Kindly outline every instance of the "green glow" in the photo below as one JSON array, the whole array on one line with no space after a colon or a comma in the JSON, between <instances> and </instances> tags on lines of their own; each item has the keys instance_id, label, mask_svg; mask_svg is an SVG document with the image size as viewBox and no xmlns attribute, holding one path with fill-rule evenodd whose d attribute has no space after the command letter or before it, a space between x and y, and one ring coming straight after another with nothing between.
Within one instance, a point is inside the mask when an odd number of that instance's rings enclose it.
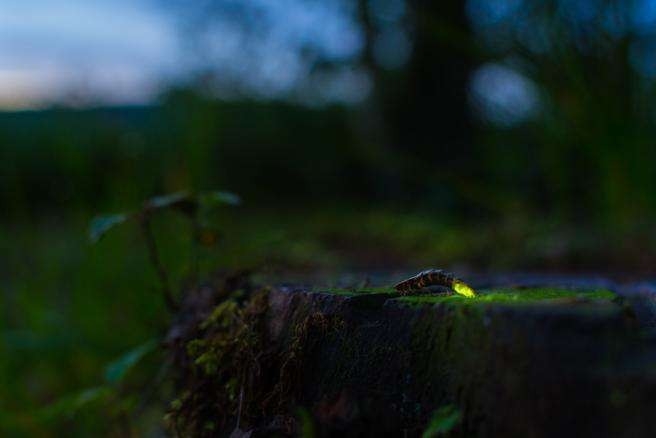
<instances>
[{"instance_id":1,"label":"green glow","mask_svg":"<svg viewBox=\"0 0 656 438\"><path fill-rule=\"evenodd\" d=\"M433 295L405 296L397 299L414 304L435 304L442 303L458 305L467 304L521 305L543 303L561 303L565 305L572 300L581 301L581 300L610 302L617 297L613 292L603 289L578 289L551 287L526 288L520 289L509 287L505 288L486 289L477 292L474 300L457 293L450 295Z\"/></svg>"},{"instance_id":2,"label":"green glow","mask_svg":"<svg viewBox=\"0 0 656 438\"><path fill-rule=\"evenodd\" d=\"M472 298L476 296L476 294L472 288L471 288L463 282L461 281L454 281L453 286L454 291L459 294L469 298Z\"/></svg>"}]
</instances>

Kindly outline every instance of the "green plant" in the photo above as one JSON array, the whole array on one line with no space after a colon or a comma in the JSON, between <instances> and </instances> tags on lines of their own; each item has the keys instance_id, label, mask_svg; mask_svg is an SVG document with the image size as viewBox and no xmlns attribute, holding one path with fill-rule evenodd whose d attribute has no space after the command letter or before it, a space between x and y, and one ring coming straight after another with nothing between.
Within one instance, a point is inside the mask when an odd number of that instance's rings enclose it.
<instances>
[{"instance_id":1,"label":"green plant","mask_svg":"<svg viewBox=\"0 0 656 438\"><path fill-rule=\"evenodd\" d=\"M67 421L77 418L86 411L100 410L116 419L116 424L130 428L130 417L135 409L143 407L150 390L140 397L135 393L134 384L128 376L135 367L150 355L156 353L161 342L158 336L124 352L116 359L104 366L103 380L59 398L38 411L36 417L47 424L53 421ZM165 302L170 310L176 310L178 306L173 294L168 274L159 253L152 227L152 219L163 211L172 211L181 214L190 221L194 248L203 237L203 233L207 230L206 217L213 207L220 205L237 205L240 201L239 196L226 192L214 192L195 194L180 192L169 195L156 197L146 200L140 209L131 212L100 216L93 219L89 229L89 237L92 243L97 243L112 229L121 224L133 222L138 225L146 246L150 263L154 268L160 281ZM166 360L157 375L155 381L149 383L150 387L156 387L161 384L169 364ZM195 282L197 273L195 266L192 273ZM197 258L197 250L192 257Z\"/></svg>"},{"instance_id":2,"label":"green plant","mask_svg":"<svg viewBox=\"0 0 656 438\"><path fill-rule=\"evenodd\" d=\"M81 410L95 404L114 405L113 413L119 415L124 414L124 410L129 407L132 401L130 396L123 388L128 373L145 357L156 350L159 344L158 339L151 339L128 351L105 366L103 382L95 386L86 388L60 398L39 411L37 416L46 422L58 418L72 418Z\"/></svg>"},{"instance_id":3,"label":"green plant","mask_svg":"<svg viewBox=\"0 0 656 438\"><path fill-rule=\"evenodd\" d=\"M446 405L436 410L422 435L422 438L430 438L448 434L457 426L460 421L462 416L461 411L452 405Z\"/></svg>"},{"instance_id":4,"label":"green plant","mask_svg":"<svg viewBox=\"0 0 656 438\"><path fill-rule=\"evenodd\" d=\"M237 205L242 201L236 194L223 191L208 192L195 194L187 192L179 192L167 195L154 197L145 201L140 209L132 212L98 216L91 221L89 235L91 242L95 243L104 237L106 233L116 226L133 220L139 225L148 253L149 259L160 281L164 299L169 309L174 310L178 309L178 304L174 296L167 271L161 260L152 228L152 220L154 216L164 211L172 211L182 214L191 222L192 238L195 250L202 238L205 225L204 213L218 205ZM197 251L194 251L191 278L197 282Z\"/></svg>"}]
</instances>

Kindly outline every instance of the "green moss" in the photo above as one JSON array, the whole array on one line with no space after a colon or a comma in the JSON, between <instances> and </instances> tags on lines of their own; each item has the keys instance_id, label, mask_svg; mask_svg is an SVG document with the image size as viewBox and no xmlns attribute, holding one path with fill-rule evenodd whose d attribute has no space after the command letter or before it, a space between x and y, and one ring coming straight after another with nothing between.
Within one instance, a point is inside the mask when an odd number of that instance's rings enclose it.
<instances>
[{"instance_id":1,"label":"green moss","mask_svg":"<svg viewBox=\"0 0 656 438\"><path fill-rule=\"evenodd\" d=\"M616 294L606 289L574 289L549 287L531 288L499 288L478 290L478 296L472 299L456 294L424 294L405 296L399 296L393 287L385 286L381 287L359 288L342 288L315 290L310 292L346 296L359 296L377 294L386 294L402 302L416 304L436 304L440 303L461 304L495 303L514 304L532 303L538 301L547 301L573 299L601 300L610 301L616 298Z\"/></svg>"},{"instance_id":2,"label":"green moss","mask_svg":"<svg viewBox=\"0 0 656 438\"><path fill-rule=\"evenodd\" d=\"M548 300L570 298L577 298L593 300L613 300L617 295L611 291L606 289L590 289L586 290L576 289L550 288L536 288L532 289L494 289L482 296L480 300L495 301L531 301Z\"/></svg>"},{"instance_id":3,"label":"green moss","mask_svg":"<svg viewBox=\"0 0 656 438\"><path fill-rule=\"evenodd\" d=\"M232 295L216 306L205 320L199 323L191 338L184 345L184 350L177 353L184 358L185 373L190 379L187 383L190 388L205 388L204 391L187 391L172 404L166 417L168 427L178 435L187 436L215 436L211 431L224 426L238 409L243 413L241 419L243 423L254 417L267 393L272 388L266 388L254 377L262 368L260 352L264 351L265 314L268 308L268 288L251 291L247 300L238 303Z\"/></svg>"},{"instance_id":4,"label":"green moss","mask_svg":"<svg viewBox=\"0 0 656 438\"><path fill-rule=\"evenodd\" d=\"M579 289L549 288L543 288L517 289L509 288L505 288L482 290L478 291L479 296L472 298L467 298L457 294L449 295L427 295L407 296L398 298L399 301L414 304L436 304L440 303L457 304L476 304L489 303L512 304L526 304L547 301L579 299L611 301L616 297L615 293L606 289L593 289L583 290Z\"/></svg>"}]
</instances>

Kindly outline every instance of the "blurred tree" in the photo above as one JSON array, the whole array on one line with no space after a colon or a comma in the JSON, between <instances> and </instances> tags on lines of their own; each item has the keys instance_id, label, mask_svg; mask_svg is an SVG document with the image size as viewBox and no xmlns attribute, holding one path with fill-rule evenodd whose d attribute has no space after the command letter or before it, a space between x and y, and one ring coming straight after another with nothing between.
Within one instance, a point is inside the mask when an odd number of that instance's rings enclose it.
<instances>
[{"instance_id":1,"label":"blurred tree","mask_svg":"<svg viewBox=\"0 0 656 438\"><path fill-rule=\"evenodd\" d=\"M461 171L471 166L472 126L467 97L468 82L475 61L471 53L463 49L462 43L471 38L463 1L438 2L421 0L410 0L408 4L408 18L412 31L412 48L408 63L398 72L400 84L396 88L382 81L377 86L395 91L384 104L387 125L393 127L392 135L396 146L407 152L414 162L406 175L437 175L441 173L451 185L456 184ZM414 191L426 193L426 178L415 179ZM441 190L438 197L443 198L446 194ZM472 177L473 168L467 172ZM436 199L438 203L445 199Z\"/></svg>"},{"instance_id":2,"label":"blurred tree","mask_svg":"<svg viewBox=\"0 0 656 438\"><path fill-rule=\"evenodd\" d=\"M428 187L424 175L435 172L435 168L464 167L471 154L471 120L467 99L467 87L474 58L460 45L470 34L464 2L434 2L419 0L368 0L329 2L298 0L279 5L251 1L213 0L201 4L173 3L186 12L186 32L196 51L207 62L203 63L202 88L220 96L241 94L258 97L284 97L312 104L335 100L347 103L363 98L357 106L356 130L359 134L360 156L373 170L374 190L398 197L400 189L406 196L425 195ZM322 33L304 24L317 14L322 14L320 24L328 29ZM359 83L344 71L356 72L367 81ZM328 89L341 89L347 94L326 95ZM271 56L285 59L289 62L283 65L269 60ZM231 49L226 41L236 41ZM447 178L451 173L442 171Z\"/></svg>"},{"instance_id":3,"label":"blurred tree","mask_svg":"<svg viewBox=\"0 0 656 438\"><path fill-rule=\"evenodd\" d=\"M525 147L534 148L538 170L535 176L546 198L543 207L561 212L561 217L590 222L591 215L609 223L634 223L642 216L656 212L656 204L652 195L656 189L656 178L652 165L656 152L652 139L655 132L653 99L655 70L650 70L656 51L656 9L652 1L589 0L581 1L551 0L547 1L519 0L500 2L485 0L469 0L468 11L476 34L488 56L531 79L540 88L541 112L532 124L514 129L503 139L510 142L528 141ZM525 135L517 135L520 129Z\"/></svg>"},{"instance_id":4,"label":"blurred tree","mask_svg":"<svg viewBox=\"0 0 656 438\"><path fill-rule=\"evenodd\" d=\"M410 14L413 30L413 50L403 75L403 88L399 93L396 104L391 110L390 119L397 121L396 143L415 150L418 157L431 163L432 168L437 162L449 166L469 155L472 125L467 100L467 88L474 61L470 53L464 51L459 43L469 38L469 28L463 1L439 2L423 0L412 0L410 4Z\"/></svg>"}]
</instances>

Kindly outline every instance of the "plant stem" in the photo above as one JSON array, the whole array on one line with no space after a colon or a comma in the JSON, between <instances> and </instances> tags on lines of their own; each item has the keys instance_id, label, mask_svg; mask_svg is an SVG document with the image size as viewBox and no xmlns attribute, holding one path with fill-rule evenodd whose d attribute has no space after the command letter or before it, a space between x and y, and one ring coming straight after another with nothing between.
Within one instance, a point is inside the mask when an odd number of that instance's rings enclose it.
<instances>
[{"instance_id":1,"label":"plant stem","mask_svg":"<svg viewBox=\"0 0 656 438\"><path fill-rule=\"evenodd\" d=\"M166 270L159 256L155 240L150 223L150 217L146 215L141 217L140 222L142 232L146 245L150 261L158 276L162 287L162 291L167 307L172 311L179 310L179 305L173 296Z\"/></svg>"},{"instance_id":2,"label":"plant stem","mask_svg":"<svg viewBox=\"0 0 656 438\"><path fill-rule=\"evenodd\" d=\"M196 288L199 282L199 268L200 250L201 230L201 226L197 210L189 217L192 229L191 256L190 276L193 287Z\"/></svg>"}]
</instances>

